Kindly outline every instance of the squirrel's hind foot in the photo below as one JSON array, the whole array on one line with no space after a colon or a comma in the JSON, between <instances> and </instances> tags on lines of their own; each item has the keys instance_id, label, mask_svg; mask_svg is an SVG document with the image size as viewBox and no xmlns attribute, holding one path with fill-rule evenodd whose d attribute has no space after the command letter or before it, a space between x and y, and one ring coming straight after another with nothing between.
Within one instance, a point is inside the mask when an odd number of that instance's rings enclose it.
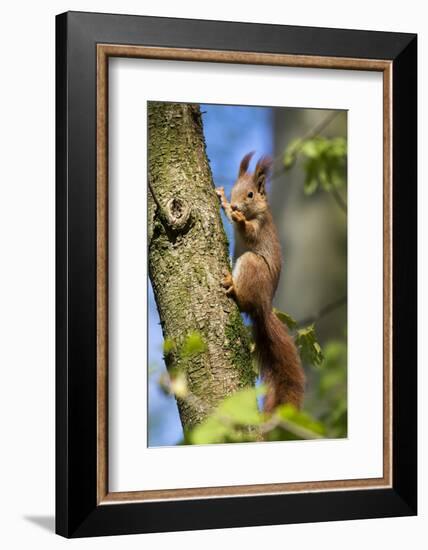
<instances>
[{"instance_id":1,"label":"squirrel's hind foot","mask_svg":"<svg viewBox=\"0 0 428 550\"><path fill-rule=\"evenodd\" d=\"M223 288L225 288L227 296L228 295L230 295L234 293L234 285L233 278L230 272L226 272L228 273L224 273L223 279L221 285L222 283Z\"/></svg>"}]
</instances>

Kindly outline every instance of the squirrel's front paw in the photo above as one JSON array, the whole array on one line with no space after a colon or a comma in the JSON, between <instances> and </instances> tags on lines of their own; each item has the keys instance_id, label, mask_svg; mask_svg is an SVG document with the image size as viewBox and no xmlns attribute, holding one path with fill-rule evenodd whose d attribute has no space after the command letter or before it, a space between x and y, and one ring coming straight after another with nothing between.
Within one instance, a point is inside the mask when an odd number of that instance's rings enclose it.
<instances>
[{"instance_id":1,"label":"squirrel's front paw","mask_svg":"<svg viewBox=\"0 0 428 550\"><path fill-rule=\"evenodd\" d=\"M236 223L240 224L245 223L246 219L244 214L241 212L236 210L234 211L233 211L231 216L233 221Z\"/></svg>"}]
</instances>

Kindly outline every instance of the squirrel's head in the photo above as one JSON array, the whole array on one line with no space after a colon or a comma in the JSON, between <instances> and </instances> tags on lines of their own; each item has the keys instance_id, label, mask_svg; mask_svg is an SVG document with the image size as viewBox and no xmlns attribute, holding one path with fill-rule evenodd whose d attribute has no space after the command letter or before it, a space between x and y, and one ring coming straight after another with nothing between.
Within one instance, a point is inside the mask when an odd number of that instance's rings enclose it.
<instances>
[{"instance_id":1,"label":"squirrel's head","mask_svg":"<svg viewBox=\"0 0 428 550\"><path fill-rule=\"evenodd\" d=\"M231 198L231 206L232 210L239 211L243 213L247 219L252 219L263 214L268 209L268 205L266 191L266 182L271 168L272 162L271 158L267 156L262 156L258 161L254 173L247 172L249 163L255 152L250 152L244 156L240 164L238 177L232 189Z\"/></svg>"}]
</instances>

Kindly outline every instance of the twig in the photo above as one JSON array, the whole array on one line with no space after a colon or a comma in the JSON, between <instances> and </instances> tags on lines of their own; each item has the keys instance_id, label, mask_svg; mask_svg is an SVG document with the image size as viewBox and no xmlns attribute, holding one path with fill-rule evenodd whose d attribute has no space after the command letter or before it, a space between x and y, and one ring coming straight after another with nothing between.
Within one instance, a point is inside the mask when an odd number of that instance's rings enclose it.
<instances>
[{"instance_id":1,"label":"twig","mask_svg":"<svg viewBox=\"0 0 428 550\"><path fill-rule=\"evenodd\" d=\"M347 295L345 295L340 298L328 304L323 307L315 314L309 317L303 319L297 322L298 327L306 326L314 323L326 315L339 308L347 303Z\"/></svg>"},{"instance_id":2,"label":"twig","mask_svg":"<svg viewBox=\"0 0 428 550\"><path fill-rule=\"evenodd\" d=\"M296 144L293 151L294 155L299 154L304 145L304 142L315 137L321 133L342 111L333 111L322 120L316 125L312 128L301 138L299 140ZM282 164L280 169L272 173L271 180L272 181L283 175L286 171L286 167ZM283 155L279 155L274 159L274 163L283 158ZM338 199L335 199L338 203L342 210L347 211L345 202L345 209L339 203Z\"/></svg>"},{"instance_id":3,"label":"twig","mask_svg":"<svg viewBox=\"0 0 428 550\"><path fill-rule=\"evenodd\" d=\"M294 150L294 154L298 154L301 150L303 146L305 141L313 138L319 135L338 115L342 111L333 111L307 132L302 136L296 144ZM277 155L274 159L274 163L283 158L283 154ZM272 180L275 176L275 174L272 174Z\"/></svg>"},{"instance_id":4,"label":"twig","mask_svg":"<svg viewBox=\"0 0 428 550\"><path fill-rule=\"evenodd\" d=\"M345 200L340 194L337 189L333 187L330 192L331 195L341 210L346 214L347 214L347 204Z\"/></svg>"},{"instance_id":5,"label":"twig","mask_svg":"<svg viewBox=\"0 0 428 550\"><path fill-rule=\"evenodd\" d=\"M158 383L163 390L167 393L176 397L176 399L180 399L184 402L190 407L195 409L200 413L206 415L214 410L214 408L206 403L200 398L193 393L188 389L183 393L177 394L174 388L173 379L169 373L162 373L158 379Z\"/></svg>"},{"instance_id":6,"label":"twig","mask_svg":"<svg viewBox=\"0 0 428 550\"><path fill-rule=\"evenodd\" d=\"M282 419L274 415L271 419L260 426L260 430L262 434L268 433L276 427L281 427L286 430L301 438L306 440L317 439L323 439L322 436L304 427L298 425L290 421Z\"/></svg>"}]
</instances>

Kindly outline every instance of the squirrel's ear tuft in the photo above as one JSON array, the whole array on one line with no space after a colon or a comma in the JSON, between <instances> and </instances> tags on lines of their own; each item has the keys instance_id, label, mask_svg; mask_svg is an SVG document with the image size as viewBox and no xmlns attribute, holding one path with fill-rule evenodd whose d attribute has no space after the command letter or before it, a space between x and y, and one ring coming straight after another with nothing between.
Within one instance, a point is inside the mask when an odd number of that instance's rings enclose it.
<instances>
[{"instance_id":1,"label":"squirrel's ear tuft","mask_svg":"<svg viewBox=\"0 0 428 550\"><path fill-rule=\"evenodd\" d=\"M240 177L247 172L250 160L254 154L254 151L253 151L246 154L241 161L239 169L239 177Z\"/></svg>"},{"instance_id":2,"label":"squirrel's ear tuft","mask_svg":"<svg viewBox=\"0 0 428 550\"><path fill-rule=\"evenodd\" d=\"M273 162L270 156L263 156L258 160L254 174L254 178L260 194L265 194L265 184L268 176L269 176Z\"/></svg>"}]
</instances>

